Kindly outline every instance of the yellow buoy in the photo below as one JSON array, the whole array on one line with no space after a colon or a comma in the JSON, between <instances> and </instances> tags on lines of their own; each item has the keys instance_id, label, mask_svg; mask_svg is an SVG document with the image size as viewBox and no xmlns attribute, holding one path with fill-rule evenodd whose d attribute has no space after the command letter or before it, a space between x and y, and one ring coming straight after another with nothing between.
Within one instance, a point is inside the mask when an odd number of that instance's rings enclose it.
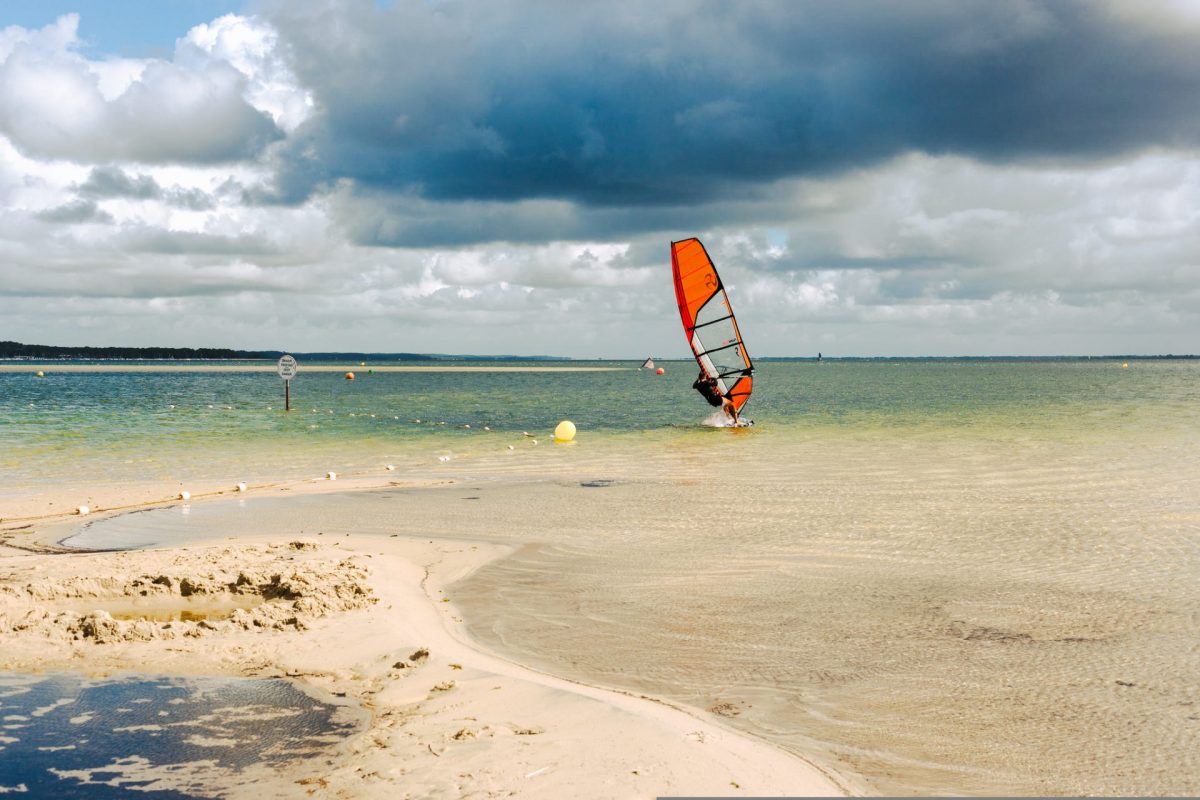
<instances>
[{"instance_id":1,"label":"yellow buoy","mask_svg":"<svg viewBox=\"0 0 1200 800\"><path fill-rule=\"evenodd\" d=\"M1123 363L1122 363L1121 367L1124 369L1127 369L1129 365L1128 364L1127 362Z\"/></svg>"},{"instance_id":2,"label":"yellow buoy","mask_svg":"<svg viewBox=\"0 0 1200 800\"><path fill-rule=\"evenodd\" d=\"M37 372L36 373L36 377L41 378L45 377L44 376L44 372L43 371L39 371Z\"/></svg>"},{"instance_id":3,"label":"yellow buoy","mask_svg":"<svg viewBox=\"0 0 1200 800\"><path fill-rule=\"evenodd\" d=\"M554 431L554 441L564 443L573 441L576 433L576 427L572 421L564 420L559 423Z\"/></svg>"}]
</instances>

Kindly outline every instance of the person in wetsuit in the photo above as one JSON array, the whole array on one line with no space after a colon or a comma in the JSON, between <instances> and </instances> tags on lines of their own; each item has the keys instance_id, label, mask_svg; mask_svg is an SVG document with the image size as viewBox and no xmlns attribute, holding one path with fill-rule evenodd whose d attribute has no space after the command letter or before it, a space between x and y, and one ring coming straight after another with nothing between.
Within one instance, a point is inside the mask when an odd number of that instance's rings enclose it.
<instances>
[{"instance_id":1,"label":"person in wetsuit","mask_svg":"<svg viewBox=\"0 0 1200 800\"><path fill-rule=\"evenodd\" d=\"M693 387L701 394L710 405L721 408L734 424L738 424L739 419L736 407L730 397L721 393L718 387L716 379L709 376L701 369L698 379L693 383Z\"/></svg>"},{"instance_id":2,"label":"person in wetsuit","mask_svg":"<svg viewBox=\"0 0 1200 800\"><path fill-rule=\"evenodd\" d=\"M722 407L722 397L718 387L716 379L708 376L702 369L698 378L693 384L693 388L699 392L709 404L715 407Z\"/></svg>"}]
</instances>

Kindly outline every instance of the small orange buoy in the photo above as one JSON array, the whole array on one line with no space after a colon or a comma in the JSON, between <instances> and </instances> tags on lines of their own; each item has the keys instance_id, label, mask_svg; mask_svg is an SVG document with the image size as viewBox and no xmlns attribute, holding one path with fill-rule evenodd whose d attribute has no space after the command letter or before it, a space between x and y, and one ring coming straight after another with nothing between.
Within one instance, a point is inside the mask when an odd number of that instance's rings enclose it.
<instances>
[{"instance_id":1,"label":"small orange buoy","mask_svg":"<svg viewBox=\"0 0 1200 800\"><path fill-rule=\"evenodd\" d=\"M354 380L355 376L353 372L347 372L344 376L346 380Z\"/></svg>"},{"instance_id":2,"label":"small orange buoy","mask_svg":"<svg viewBox=\"0 0 1200 800\"><path fill-rule=\"evenodd\" d=\"M656 375L663 375L665 372L663 368L660 367L656 369Z\"/></svg>"}]
</instances>

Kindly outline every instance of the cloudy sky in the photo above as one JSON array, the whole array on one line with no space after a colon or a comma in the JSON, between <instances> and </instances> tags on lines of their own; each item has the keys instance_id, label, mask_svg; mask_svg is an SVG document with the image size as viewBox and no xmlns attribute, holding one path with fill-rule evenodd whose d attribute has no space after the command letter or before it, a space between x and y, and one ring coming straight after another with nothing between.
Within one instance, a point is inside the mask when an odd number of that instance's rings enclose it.
<instances>
[{"instance_id":1,"label":"cloudy sky","mask_svg":"<svg viewBox=\"0 0 1200 800\"><path fill-rule=\"evenodd\" d=\"M762 355L1154 354L1200 352L1200 5L1190 0L1007 2L1003 0L557 3L342 0L122 2L118 0L31 1L0 7L0 339L63 345L153 345L622 357L686 357L670 279L669 241L699 235L720 268L752 354Z\"/></svg>"}]
</instances>

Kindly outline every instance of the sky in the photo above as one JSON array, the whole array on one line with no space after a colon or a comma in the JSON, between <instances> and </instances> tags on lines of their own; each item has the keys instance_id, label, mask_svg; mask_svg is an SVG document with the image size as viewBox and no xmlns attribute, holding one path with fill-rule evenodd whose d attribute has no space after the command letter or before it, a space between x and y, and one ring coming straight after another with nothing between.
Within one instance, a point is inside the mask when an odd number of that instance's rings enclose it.
<instances>
[{"instance_id":1,"label":"sky","mask_svg":"<svg viewBox=\"0 0 1200 800\"><path fill-rule=\"evenodd\" d=\"M669 242L699 236L721 273L752 356L1074 355L1200 353L1200 3L1183 0L850 0L717 3L703 0L582 4L518 0L467 3L436 0L176 0L160 3L46 0L0 6L0 339L42 344L668 358L688 356L670 277Z\"/></svg>"}]
</instances>

